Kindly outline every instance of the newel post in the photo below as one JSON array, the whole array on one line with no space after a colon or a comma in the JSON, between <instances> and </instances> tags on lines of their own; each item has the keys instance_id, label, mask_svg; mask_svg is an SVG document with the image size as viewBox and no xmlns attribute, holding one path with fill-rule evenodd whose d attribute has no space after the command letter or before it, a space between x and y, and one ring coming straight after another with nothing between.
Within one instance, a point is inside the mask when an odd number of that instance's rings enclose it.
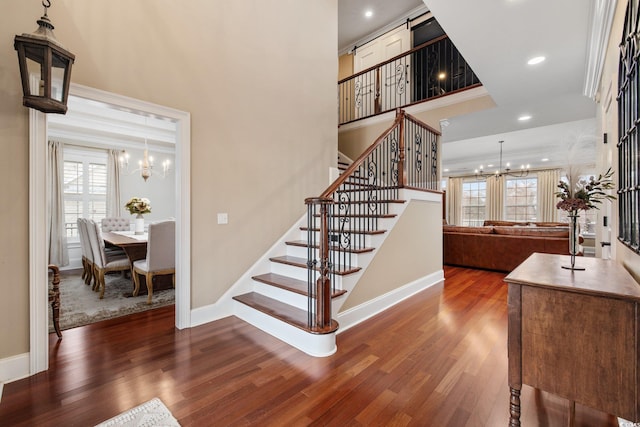
<instances>
[{"instance_id":1,"label":"newel post","mask_svg":"<svg viewBox=\"0 0 640 427\"><path fill-rule=\"evenodd\" d=\"M398 185L402 188L406 187L405 157L405 111L399 108L396 111L396 121L399 122L399 148L398 176Z\"/></svg>"},{"instance_id":2,"label":"newel post","mask_svg":"<svg viewBox=\"0 0 640 427\"><path fill-rule=\"evenodd\" d=\"M329 253L329 206L335 202L330 198L317 197L304 200L308 206L308 215L314 218L309 222L318 224L310 229L309 233L319 230L317 245L318 249L317 259L308 259L308 269L317 269L318 275L310 275L310 282L312 277L316 278L315 282L309 284L310 296L310 310L314 313L310 318L311 323L310 327L318 332L330 328L332 320L331 315L331 283L329 275L330 268Z\"/></svg>"}]
</instances>

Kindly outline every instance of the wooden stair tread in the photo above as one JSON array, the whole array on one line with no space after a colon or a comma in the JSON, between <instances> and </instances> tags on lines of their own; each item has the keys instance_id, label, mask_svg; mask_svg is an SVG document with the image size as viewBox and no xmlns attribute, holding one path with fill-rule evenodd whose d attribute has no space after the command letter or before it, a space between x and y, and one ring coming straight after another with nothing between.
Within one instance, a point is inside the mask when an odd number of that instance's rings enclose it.
<instances>
[{"instance_id":1,"label":"wooden stair tread","mask_svg":"<svg viewBox=\"0 0 640 427\"><path fill-rule=\"evenodd\" d=\"M387 231L383 229L377 230L348 230L330 229L329 232L332 233L346 233L355 234L376 235L383 234ZM321 230L318 228L314 228L310 229L307 227L301 227L300 230L303 231L309 231L318 232Z\"/></svg>"},{"instance_id":2,"label":"wooden stair tread","mask_svg":"<svg viewBox=\"0 0 640 427\"><path fill-rule=\"evenodd\" d=\"M307 269L307 260L304 258L295 257L286 255L284 256L274 257L270 258L270 261L285 264ZM344 268L340 266L336 269L332 269L331 272L340 275L345 275L354 273L359 271L362 269L359 267Z\"/></svg>"},{"instance_id":3,"label":"wooden stair tread","mask_svg":"<svg viewBox=\"0 0 640 427\"><path fill-rule=\"evenodd\" d=\"M358 249L351 249L339 248L335 246L330 246L329 250L341 250L342 252L357 253L365 253L374 251L375 249L371 247L362 248ZM304 240L296 240L294 241L288 241L284 243L287 245L292 246L305 247L309 247L308 241ZM313 245L314 248L319 248L319 245Z\"/></svg>"},{"instance_id":4,"label":"wooden stair tread","mask_svg":"<svg viewBox=\"0 0 640 427\"><path fill-rule=\"evenodd\" d=\"M257 310L282 321L290 325L311 333L318 334L324 334L334 332L338 327L338 323L334 320L331 321L331 327L326 330L320 331L312 331L308 326L308 316L307 312L292 306L254 292L241 295L234 296L233 299Z\"/></svg>"},{"instance_id":5,"label":"wooden stair tread","mask_svg":"<svg viewBox=\"0 0 640 427\"><path fill-rule=\"evenodd\" d=\"M263 283L283 289L306 296L308 296L308 282L273 273L264 274L252 277L252 279ZM346 293L346 290L337 290L332 293L332 299Z\"/></svg>"}]
</instances>

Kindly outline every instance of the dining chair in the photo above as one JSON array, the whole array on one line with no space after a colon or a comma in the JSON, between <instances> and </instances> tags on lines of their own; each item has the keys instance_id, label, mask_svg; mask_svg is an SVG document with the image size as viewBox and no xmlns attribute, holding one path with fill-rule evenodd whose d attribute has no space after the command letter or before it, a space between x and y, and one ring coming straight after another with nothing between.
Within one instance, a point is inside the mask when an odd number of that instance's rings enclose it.
<instances>
[{"instance_id":1,"label":"dining chair","mask_svg":"<svg viewBox=\"0 0 640 427\"><path fill-rule=\"evenodd\" d=\"M86 218L78 218L77 220L78 232L81 246L83 270L82 277L86 285L91 285L92 281L95 287L95 283L93 255L87 229Z\"/></svg>"},{"instance_id":2,"label":"dining chair","mask_svg":"<svg viewBox=\"0 0 640 427\"><path fill-rule=\"evenodd\" d=\"M145 259L133 262L134 290L133 295L139 294L140 284L140 279L139 275L144 275L148 293L147 304L152 304L153 284L153 280L154 276L171 274L173 287L175 287L175 220L166 220L149 224L148 231L147 254Z\"/></svg>"},{"instance_id":3,"label":"dining chair","mask_svg":"<svg viewBox=\"0 0 640 427\"><path fill-rule=\"evenodd\" d=\"M126 255L114 254L107 255L105 249L105 245L100 228L94 220L87 219L87 228L92 250L94 261L94 272L96 283L93 289L100 292L99 298L103 299L105 290L105 274L114 271L126 271L131 269L130 262Z\"/></svg>"},{"instance_id":4,"label":"dining chair","mask_svg":"<svg viewBox=\"0 0 640 427\"><path fill-rule=\"evenodd\" d=\"M115 231L130 231L130 221L128 218L120 217L106 217L101 220L101 228L102 232Z\"/></svg>"}]
</instances>

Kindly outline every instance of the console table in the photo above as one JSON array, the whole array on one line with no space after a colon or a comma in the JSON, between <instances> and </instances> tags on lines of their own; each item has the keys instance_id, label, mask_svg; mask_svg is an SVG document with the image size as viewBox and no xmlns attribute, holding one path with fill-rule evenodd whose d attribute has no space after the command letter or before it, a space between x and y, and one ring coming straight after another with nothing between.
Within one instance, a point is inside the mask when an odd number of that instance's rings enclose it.
<instances>
[{"instance_id":1,"label":"console table","mask_svg":"<svg viewBox=\"0 0 640 427\"><path fill-rule=\"evenodd\" d=\"M520 426L520 393L523 383L570 400L569 422L572 422L575 402L635 422L640 422L639 386L640 382L640 341L639 337L640 319L640 286L625 269L614 261L582 257L576 259L576 266L584 267L585 271L571 271L560 267L570 263L570 256L534 253L505 278L508 285L508 381L510 389L510 427Z\"/></svg>"}]
</instances>

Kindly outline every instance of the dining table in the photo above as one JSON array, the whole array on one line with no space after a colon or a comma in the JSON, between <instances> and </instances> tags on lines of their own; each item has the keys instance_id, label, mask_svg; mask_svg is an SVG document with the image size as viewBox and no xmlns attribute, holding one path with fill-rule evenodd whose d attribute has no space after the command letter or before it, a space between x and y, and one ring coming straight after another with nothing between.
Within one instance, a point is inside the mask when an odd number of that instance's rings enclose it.
<instances>
[{"instance_id":1,"label":"dining table","mask_svg":"<svg viewBox=\"0 0 640 427\"><path fill-rule=\"evenodd\" d=\"M125 253L130 262L131 274L134 272L133 265L135 261L146 259L148 237L148 233L137 234L133 231L111 231L109 232L102 232L102 236L106 246L118 247L122 249ZM154 282L154 290L170 289L173 285L171 280L167 280L165 276L155 276L158 278ZM145 276L140 276L140 287L138 293L135 293L135 286L132 279L132 292L130 296L147 295L147 290L145 283Z\"/></svg>"}]
</instances>

